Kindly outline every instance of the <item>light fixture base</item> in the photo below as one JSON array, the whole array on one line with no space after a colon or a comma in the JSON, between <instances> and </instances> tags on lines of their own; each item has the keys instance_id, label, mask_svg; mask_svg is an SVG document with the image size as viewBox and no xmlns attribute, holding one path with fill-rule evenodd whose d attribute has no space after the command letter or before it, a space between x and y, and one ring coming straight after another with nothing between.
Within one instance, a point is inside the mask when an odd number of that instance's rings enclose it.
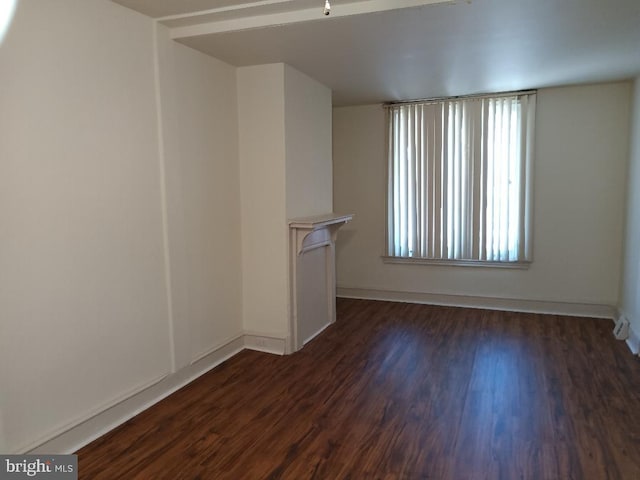
<instances>
[{"instance_id":1,"label":"light fixture base","mask_svg":"<svg viewBox=\"0 0 640 480\"><path fill-rule=\"evenodd\" d=\"M325 3L323 12L325 16L326 16L330 15L331 11L331 7L330 2L329 0L325 0Z\"/></svg>"}]
</instances>

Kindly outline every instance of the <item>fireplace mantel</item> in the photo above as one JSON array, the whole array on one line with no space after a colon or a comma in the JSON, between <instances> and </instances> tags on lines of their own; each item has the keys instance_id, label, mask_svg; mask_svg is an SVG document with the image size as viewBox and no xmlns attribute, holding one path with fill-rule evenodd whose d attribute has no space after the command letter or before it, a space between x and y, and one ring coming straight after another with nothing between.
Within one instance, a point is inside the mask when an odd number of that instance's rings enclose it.
<instances>
[{"instance_id":1,"label":"fireplace mantel","mask_svg":"<svg viewBox=\"0 0 640 480\"><path fill-rule=\"evenodd\" d=\"M335 242L338 229L353 219L353 214L338 214L332 213L315 216L292 219L288 222L291 230L296 232L296 252L299 256L304 251L314 247L313 243L309 246L307 237L315 231L327 228L331 236L331 241Z\"/></svg>"},{"instance_id":2,"label":"fireplace mantel","mask_svg":"<svg viewBox=\"0 0 640 480\"><path fill-rule=\"evenodd\" d=\"M291 219L289 223L290 233L290 290L291 298L290 325L290 341L287 349L289 354L297 351L329 325L335 321L335 293L336 289L335 272L335 243L338 230L345 224L352 220L353 215L331 213L317 216Z\"/></svg>"}]
</instances>

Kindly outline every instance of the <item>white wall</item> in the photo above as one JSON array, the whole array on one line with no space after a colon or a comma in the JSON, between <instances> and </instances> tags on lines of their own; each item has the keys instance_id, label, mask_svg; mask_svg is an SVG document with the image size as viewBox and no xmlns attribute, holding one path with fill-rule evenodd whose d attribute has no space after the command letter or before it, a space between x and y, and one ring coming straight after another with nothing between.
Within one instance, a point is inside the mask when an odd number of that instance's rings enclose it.
<instances>
[{"instance_id":1,"label":"white wall","mask_svg":"<svg viewBox=\"0 0 640 480\"><path fill-rule=\"evenodd\" d=\"M173 336L177 369L183 367L242 332L241 287L240 189L239 180L236 87L236 68L170 40L167 28L158 26L158 37L163 149L166 185L172 301Z\"/></svg>"},{"instance_id":2,"label":"white wall","mask_svg":"<svg viewBox=\"0 0 640 480\"><path fill-rule=\"evenodd\" d=\"M212 366L211 357L180 369L221 344L220 359L238 350L243 340L225 343L242 333L237 116L234 68L169 41L166 30L159 28L157 73L154 64L153 20L105 0L21 0L13 26L0 50L0 343L0 451L23 452L91 417L93 418L46 444L49 454L104 431Z\"/></svg>"},{"instance_id":3,"label":"white wall","mask_svg":"<svg viewBox=\"0 0 640 480\"><path fill-rule=\"evenodd\" d=\"M243 322L245 330L282 338L286 338L288 312L286 200L285 157L284 76L284 64L237 68L237 81L239 128L239 147L241 191L243 307Z\"/></svg>"},{"instance_id":4,"label":"white wall","mask_svg":"<svg viewBox=\"0 0 640 480\"><path fill-rule=\"evenodd\" d=\"M539 90L538 96L534 193L534 262L528 270L511 270L487 268L384 264L380 257L384 252L385 209L386 127L384 110L378 105L334 109L334 205L336 210L356 213L353 222L344 227L337 244L339 293L401 298L408 292L418 294L410 298L426 298L432 302L447 296L447 303L483 303L482 299L508 299L575 304L588 313L590 305L615 306L619 294L624 207L624 189L628 159L628 130L630 83L625 82L608 84ZM592 312L605 312L613 310L596 308Z\"/></svg>"},{"instance_id":5,"label":"white wall","mask_svg":"<svg viewBox=\"0 0 640 480\"><path fill-rule=\"evenodd\" d=\"M331 93L329 89L289 66L282 64L273 64L238 68L237 75L239 125L239 145L241 189L243 300L243 324L247 332L285 340L288 334L290 305L289 281L288 218L332 212L331 125Z\"/></svg>"},{"instance_id":6,"label":"white wall","mask_svg":"<svg viewBox=\"0 0 640 480\"><path fill-rule=\"evenodd\" d=\"M285 140L286 154L286 194L287 218L292 218L325 214L333 211L332 167L332 109L331 90L290 66L285 65L285 114L286 136Z\"/></svg>"},{"instance_id":7,"label":"white wall","mask_svg":"<svg viewBox=\"0 0 640 480\"><path fill-rule=\"evenodd\" d=\"M621 311L631 322L636 342L640 335L640 76L635 81L632 106L631 141L630 160L627 193L626 238L624 256L624 267L621 294ZM636 343L635 348L639 348Z\"/></svg>"},{"instance_id":8,"label":"white wall","mask_svg":"<svg viewBox=\"0 0 640 480\"><path fill-rule=\"evenodd\" d=\"M22 450L170 371L168 318L163 253L163 228L159 168L151 20L104 1L79 1L61 0L54 2L20 1L15 21L0 50L0 273L0 364L2 368L2 405L6 446L9 451Z\"/></svg>"}]
</instances>

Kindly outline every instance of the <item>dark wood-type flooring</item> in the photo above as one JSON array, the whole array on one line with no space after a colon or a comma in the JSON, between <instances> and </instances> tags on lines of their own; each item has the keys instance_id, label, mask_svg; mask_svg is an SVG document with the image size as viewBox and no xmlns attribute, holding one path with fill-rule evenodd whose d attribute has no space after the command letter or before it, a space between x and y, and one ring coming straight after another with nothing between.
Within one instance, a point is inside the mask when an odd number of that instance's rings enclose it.
<instances>
[{"instance_id":1,"label":"dark wood-type flooring","mask_svg":"<svg viewBox=\"0 0 640 480\"><path fill-rule=\"evenodd\" d=\"M612 321L592 319L355 300L338 299L338 321L298 353L283 357L245 350L176 393L78 452L80 479L386 479L434 479L438 480L495 479L569 480L640 479L640 361L629 352L625 344L612 339Z\"/></svg>"}]
</instances>

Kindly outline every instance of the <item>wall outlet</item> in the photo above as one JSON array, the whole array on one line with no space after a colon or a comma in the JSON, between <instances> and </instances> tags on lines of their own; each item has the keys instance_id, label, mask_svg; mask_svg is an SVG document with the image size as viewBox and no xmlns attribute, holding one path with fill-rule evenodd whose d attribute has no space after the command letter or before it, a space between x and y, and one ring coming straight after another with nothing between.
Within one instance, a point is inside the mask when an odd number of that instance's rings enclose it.
<instances>
[{"instance_id":1,"label":"wall outlet","mask_svg":"<svg viewBox=\"0 0 640 480\"><path fill-rule=\"evenodd\" d=\"M630 324L629 320L622 316L620 316L614 328L613 332L616 339L621 340L626 340L629 336L629 330Z\"/></svg>"}]
</instances>

